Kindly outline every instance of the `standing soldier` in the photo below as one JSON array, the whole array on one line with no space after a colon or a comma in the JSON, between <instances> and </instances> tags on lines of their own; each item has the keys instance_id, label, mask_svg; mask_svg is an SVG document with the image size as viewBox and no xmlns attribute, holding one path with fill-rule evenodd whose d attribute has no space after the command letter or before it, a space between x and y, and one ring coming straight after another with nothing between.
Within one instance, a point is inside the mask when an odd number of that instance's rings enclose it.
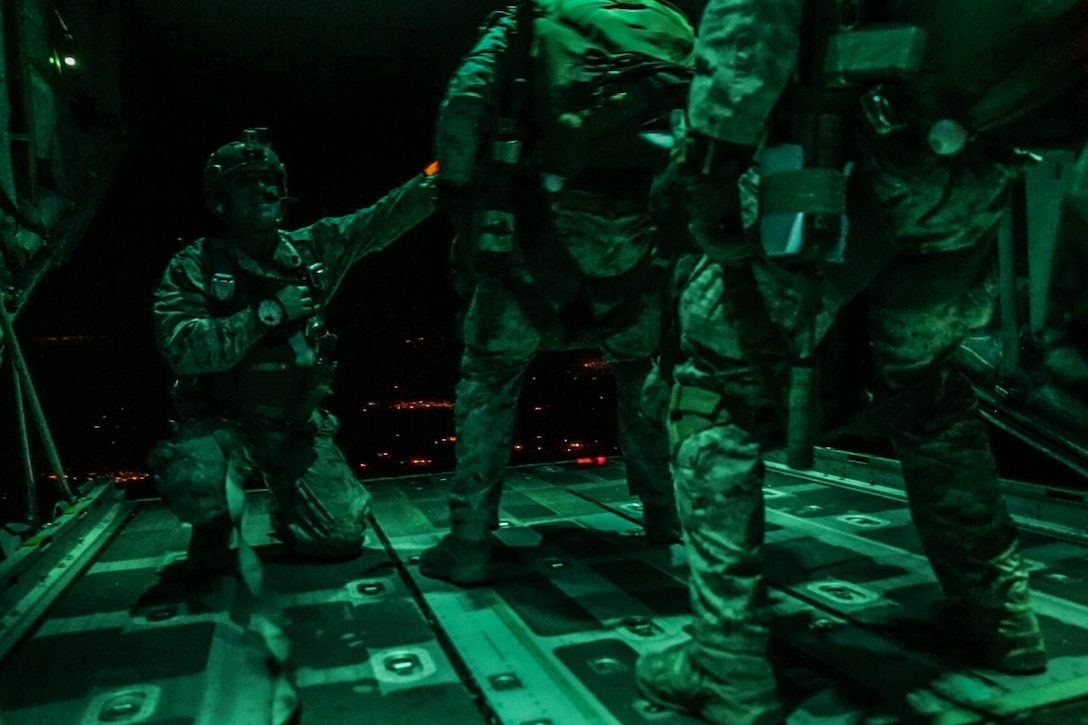
<instances>
[{"instance_id":1,"label":"standing soldier","mask_svg":"<svg viewBox=\"0 0 1088 725\"><path fill-rule=\"evenodd\" d=\"M887 430L902 463L912 517L945 597L940 612L958 622L945 629L967 638L981 666L1018 674L1044 671L1046 658L1014 526L1001 499L993 456L969 385L947 362L970 328L983 324L991 310L992 241L1023 158L1015 149L1056 128L1044 120L1073 118L1063 103L1084 99L1075 32L1084 30L1085 2L1037 5L986 0L871 3L831 0L711 0L701 22L686 133L670 168L673 192L704 255L686 281L679 300L683 359L676 369L668 422L676 491L691 570L689 585L694 616L691 642L638 660L637 683L648 700L725 725L758 725L785 722L767 655L769 606L759 555L764 533L763 453L785 442L800 467L815 424L810 405L815 349L846 303L857 297L865 306L875 399L893 417ZM761 218L748 234L741 228L737 178L756 160L759 166Z\"/></svg>"},{"instance_id":2,"label":"standing soldier","mask_svg":"<svg viewBox=\"0 0 1088 725\"><path fill-rule=\"evenodd\" d=\"M154 321L159 347L178 379L172 391L179 418L174 436L156 445L150 458L158 486L174 513L193 526L188 567L200 573L214 573L226 567L232 521L228 513L228 489L238 490L251 476L262 475L273 497L272 517L274 533L300 555L328 558L351 557L361 553L370 498L332 439L339 425L335 416L318 405L329 392L336 363L331 357L336 337L324 327L324 311L353 263L384 248L433 213L433 181L416 177L372 206L343 217L324 219L295 231L279 230L286 193L286 169L258 130L245 130L242 141L226 144L209 156L203 174L207 205L225 224L225 237L200 239L181 250L171 261L155 294Z\"/></svg>"},{"instance_id":3,"label":"standing soldier","mask_svg":"<svg viewBox=\"0 0 1088 725\"><path fill-rule=\"evenodd\" d=\"M454 262L472 277L465 286L470 301L463 325L464 350L455 404L457 465L450 493L452 532L421 555L421 573L463 585L483 583L492 578L491 531L497 527L500 494L511 447L515 411L526 368L539 349L599 348L614 374L618 390L619 435L630 493L641 498L647 541L662 545L679 540L664 431L640 413L640 393L658 338L658 304L651 275L654 232L646 206L650 183L663 154L638 135L669 114L669 102L679 107L687 84L694 33L685 17L666 3L583 0L524 0L495 17L452 79L440 113L436 142L442 173L440 196L460 229ZM610 90L604 85L614 77L629 85Z\"/></svg>"}]
</instances>

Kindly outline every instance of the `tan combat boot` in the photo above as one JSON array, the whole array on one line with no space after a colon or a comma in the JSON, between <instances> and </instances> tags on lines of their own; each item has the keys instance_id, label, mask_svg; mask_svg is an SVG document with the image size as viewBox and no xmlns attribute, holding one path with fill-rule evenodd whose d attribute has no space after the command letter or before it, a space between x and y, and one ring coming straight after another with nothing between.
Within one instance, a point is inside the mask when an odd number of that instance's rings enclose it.
<instances>
[{"instance_id":1,"label":"tan combat boot","mask_svg":"<svg viewBox=\"0 0 1088 725\"><path fill-rule=\"evenodd\" d=\"M971 647L979 665L1011 674L1036 674L1046 670L1047 660L1044 643L1037 618L1029 601L1028 575L1020 553L1018 543L1014 542L1005 551L982 564L981 584L966 587L966 595L945 599L934 606L933 619L949 637L962 640Z\"/></svg>"}]
</instances>

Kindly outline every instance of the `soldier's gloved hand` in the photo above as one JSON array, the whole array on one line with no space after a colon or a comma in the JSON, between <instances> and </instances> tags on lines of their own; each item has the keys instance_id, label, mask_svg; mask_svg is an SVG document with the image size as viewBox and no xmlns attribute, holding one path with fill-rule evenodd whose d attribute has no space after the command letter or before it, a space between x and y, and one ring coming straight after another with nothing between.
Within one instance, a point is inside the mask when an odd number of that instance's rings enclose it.
<instances>
[{"instance_id":1,"label":"soldier's gloved hand","mask_svg":"<svg viewBox=\"0 0 1088 725\"><path fill-rule=\"evenodd\" d=\"M289 285L276 292L275 297L282 306L284 310L286 320L291 321L305 316L312 315L315 311L315 303L309 287L302 285Z\"/></svg>"}]
</instances>

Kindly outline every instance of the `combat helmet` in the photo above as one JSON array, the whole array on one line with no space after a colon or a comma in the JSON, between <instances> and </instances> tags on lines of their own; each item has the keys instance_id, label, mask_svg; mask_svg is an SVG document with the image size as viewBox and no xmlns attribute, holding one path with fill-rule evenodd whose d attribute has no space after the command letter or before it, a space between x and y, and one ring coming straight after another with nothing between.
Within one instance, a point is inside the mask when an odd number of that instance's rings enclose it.
<instances>
[{"instance_id":1,"label":"combat helmet","mask_svg":"<svg viewBox=\"0 0 1088 725\"><path fill-rule=\"evenodd\" d=\"M286 169L266 139L266 129L262 128L244 129L240 141L231 142L214 151L208 158L204 168L203 183L206 204L210 211L218 215L222 213L224 199L226 195L226 184L230 177L246 171L270 171L276 174L282 197L287 197Z\"/></svg>"}]
</instances>

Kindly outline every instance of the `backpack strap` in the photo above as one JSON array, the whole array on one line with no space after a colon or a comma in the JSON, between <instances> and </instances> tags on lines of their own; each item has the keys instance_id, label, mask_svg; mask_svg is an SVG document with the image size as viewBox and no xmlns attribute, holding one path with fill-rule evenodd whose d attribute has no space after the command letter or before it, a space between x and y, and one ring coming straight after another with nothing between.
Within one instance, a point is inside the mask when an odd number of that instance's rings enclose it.
<instances>
[{"instance_id":1,"label":"backpack strap","mask_svg":"<svg viewBox=\"0 0 1088 725\"><path fill-rule=\"evenodd\" d=\"M498 76L498 118L490 149L485 148L482 161L490 167L483 175L482 204L472 234L475 239L478 266L489 268L502 267L512 247L517 225L515 189L522 186L522 158L528 132L525 120L528 106L530 57L533 41L533 26L537 9L535 0L520 0L514 11L514 23L511 39Z\"/></svg>"}]
</instances>

